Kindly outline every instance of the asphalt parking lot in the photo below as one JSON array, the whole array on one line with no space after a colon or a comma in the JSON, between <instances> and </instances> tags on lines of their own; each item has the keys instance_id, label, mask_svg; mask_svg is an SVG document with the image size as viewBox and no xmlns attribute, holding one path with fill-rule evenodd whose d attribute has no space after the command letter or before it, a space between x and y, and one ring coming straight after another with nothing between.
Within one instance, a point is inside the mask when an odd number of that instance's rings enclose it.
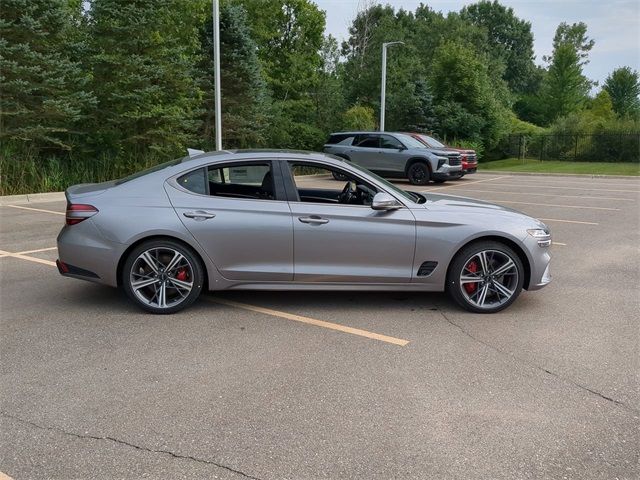
<instances>
[{"instance_id":1,"label":"asphalt parking lot","mask_svg":"<svg viewBox=\"0 0 640 480\"><path fill-rule=\"evenodd\" d=\"M63 222L64 202L35 203L0 207L0 366L1 370L0 471L14 478L220 478L224 479L411 478L637 478L640 440L639 348L640 274L640 179L524 176L476 174L457 181L417 189L478 198L515 208L545 221L553 230L552 284L539 292L524 292L512 307L496 315L474 315L460 310L444 294L255 292L209 293L190 309L170 317L142 313L117 290L59 276L55 267L55 238Z\"/></svg>"}]
</instances>

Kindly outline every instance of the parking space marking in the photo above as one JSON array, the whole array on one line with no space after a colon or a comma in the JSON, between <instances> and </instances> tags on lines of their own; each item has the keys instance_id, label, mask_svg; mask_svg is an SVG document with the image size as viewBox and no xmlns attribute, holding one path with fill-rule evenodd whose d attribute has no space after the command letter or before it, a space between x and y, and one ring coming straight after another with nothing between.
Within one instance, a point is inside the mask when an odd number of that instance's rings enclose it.
<instances>
[{"instance_id":1,"label":"parking space marking","mask_svg":"<svg viewBox=\"0 0 640 480\"><path fill-rule=\"evenodd\" d=\"M401 346L406 346L410 341L401 339L351 327L288 313L225 299L207 296L206 299L216 303L242 309L299 322L325 328L355 335L396 345Z\"/></svg>"},{"instance_id":2,"label":"parking space marking","mask_svg":"<svg viewBox=\"0 0 640 480\"><path fill-rule=\"evenodd\" d=\"M471 192L480 193L489 193L517 195L536 196L569 198L582 199L604 200L627 201L634 201L638 198L628 197L609 197L578 195L570 195L550 194L523 192L504 191L496 190L488 190L468 189L467 191Z\"/></svg>"},{"instance_id":3,"label":"parking space marking","mask_svg":"<svg viewBox=\"0 0 640 480\"><path fill-rule=\"evenodd\" d=\"M13 480L13 478L4 473L0 471L0 480Z\"/></svg>"},{"instance_id":4,"label":"parking space marking","mask_svg":"<svg viewBox=\"0 0 640 480\"><path fill-rule=\"evenodd\" d=\"M0 257L8 257L20 259L42 264L50 266L56 266L56 263L51 261L46 260L34 257L32 257L19 253L13 253L0 250Z\"/></svg>"},{"instance_id":5,"label":"parking space marking","mask_svg":"<svg viewBox=\"0 0 640 480\"><path fill-rule=\"evenodd\" d=\"M428 190L421 192L422 193L429 193L429 192L443 189L459 187L474 184L492 181L498 180L506 177L504 176L499 176L493 178L473 181L464 183L444 186L438 187Z\"/></svg>"},{"instance_id":6,"label":"parking space marking","mask_svg":"<svg viewBox=\"0 0 640 480\"><path fill-rule=\"evenodd\" d=\"M639 194L640 190L630 190L608 189L585 188L577 187L554 186L539 184L517 184L503 183L501 184L496 184L496 186L504 186L521 187L543 189L547 188L550 189L575 190L584 190L592 192L596 192L600 191L605 192L613 192L634 193ZM454 186L460 186L469 185L472 183L478 183L476 182L472 182L468 183L464 183ZM506 178L504 177L497 177L500 178Z\"/></svg>"},{"instance_id":7,"label":"parking space marking","mask_svg":"<svg viewBox=\"0 0 640 480\"><path fill-rule=\"evenodd\" d=\"M567 244L566 243L556 242L552 242L552 245L567 246Z\"/></svg>"},{"instance_id":8,"label":"parking space marking","mask_svg":"<svg viewBox=\"0 0 640 480\"><path fill-rule=\"evenodd\" d=\"M31 207L27 207L15 205L6 205L4 206L19 209L41 212L59 215L66 215L65 213L61 212L43 209L40 209Z\"/></svg>"},{"instance_id":9,"label":"parking space marking","mask_svg":"<svg viewBox=\"0 0 640 480\"><path fill-rule=\"evenodd\" d=\"M628 181L630 182L614 183L605 182L600 179L593 180L589 178L582 181L576 181L568 180L568 181L546 178L542 181L557 185L559 184L563 185L567 184L584 185L590 180L594 182L594 185L598 183L601 186L613 186L636 187L640 187L640 182L633 180ZM522 181L522 178L518 178L523 185L529 184L530 185L537 185L537 182L527 181ZM630 183L636 183L634 185Z\"/></svg>"},{"instance_id":10,"label":"parking space marking","mask_svg":"<svg viewBox=\"0 0 640 480\"><path fill-rule=\"evenodd\" d=\"M570 220L559 219L547 218L538 218L539 220L548 221L577 224L589 225L593 225L595 226L599 225L599 223L591 222L580 221Z\"/></svg>"},{"instance_id":11,"label":"parking space marking","mask_svg":"<svg viewBox=\"0 0 640 480\"><path fill-rule=\"evenodd\" d=\"M17 254L22 255L24 255L34 253L44 252L48 251L55 250L58 248L56 247L47 247L49 248L44 248L40 249L17 252Z\"/></svg>"},{"instance_id":12,"label":"parking space marking","mask_svg":"<svg viewBox=\"0 0 640 480\"><path fill-rule=\"evenodd\" d=\"M557 204L533 203L516 201L498 200L492 200L492 202L501 203L519 204L526 205L539 206L554 207L565 208L588 209L598 210L617 211L621 210L617 208L586 206L565 205Z\"/></svg>"}]
</instances>

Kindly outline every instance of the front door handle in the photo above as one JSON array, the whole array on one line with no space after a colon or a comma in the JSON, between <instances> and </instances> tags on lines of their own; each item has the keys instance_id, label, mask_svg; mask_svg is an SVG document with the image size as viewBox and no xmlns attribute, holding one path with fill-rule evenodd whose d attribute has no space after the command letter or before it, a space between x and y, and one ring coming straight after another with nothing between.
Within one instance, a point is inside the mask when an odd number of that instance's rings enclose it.
<instances>
[{"instance_id":1,"label":"front door handle","mask_svg":"<svg viewBox=\"0 0 640 480\"><path fill-rule=\"evenodd\" d=\"M192 218L198 220L204 220L213 218L217 215L200 210L197 211L193 212L184 212L183 215L188 218Z\"/></svg>"},{"instance_id":2,"label":"front door handle","mask_svg":"<svg viewBox=\"0 0 640 480\"><path fill-rule=\"evenodd\" d=\"M329 219L322 218L316 215L311 215L313 216L305 217L300 217L298 218L300 222L310 224L325 224L329 223Z\"/></svg>"}]
</instances>

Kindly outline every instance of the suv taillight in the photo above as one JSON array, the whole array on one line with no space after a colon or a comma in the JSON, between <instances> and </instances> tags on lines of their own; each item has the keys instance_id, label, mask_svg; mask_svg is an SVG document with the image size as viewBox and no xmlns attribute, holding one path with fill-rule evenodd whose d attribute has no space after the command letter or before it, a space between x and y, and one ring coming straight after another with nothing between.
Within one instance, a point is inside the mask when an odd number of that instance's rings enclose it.
<instances>
[{"instance_id":1,"label":"suv taillight","mask_svg":"<svg viewBox=\"0 0 640 480\"><path fill-rule=\"evenodd\" d=\"M79 223L86 219L91 217L97 213L98 213L98 209L92 205L80 204L68 204L66 211L66 225L74 225Z\"/></svg>"}]
</instances>

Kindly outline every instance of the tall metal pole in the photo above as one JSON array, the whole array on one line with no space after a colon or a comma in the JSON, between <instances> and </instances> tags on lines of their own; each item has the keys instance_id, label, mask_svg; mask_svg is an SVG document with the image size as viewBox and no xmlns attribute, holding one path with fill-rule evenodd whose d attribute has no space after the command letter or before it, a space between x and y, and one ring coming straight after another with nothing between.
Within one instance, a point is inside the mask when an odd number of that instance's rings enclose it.
<instances>
[{"instance_id":1,"label":"tall metal pole","mask_svg":"<svg viewBox=\"0 0 640 480\"><path fill-rule=\"evenodd\" d=\"M219 20L219 0L213 0L213 48L215 96L215 124L216 150L222 150L222 129L221 106L221 92L220 69L220 43Z\"/></svg>"},{"instance_id":2,"label":"tall metal pole","mask_svg":"<svg viewBox=\"0 0 640 480\"><path fill-rule=\"evenodd\" d=\"M379 130L384 133L385 125L385 114L386 92L386 66L387 48L388 44L383 42L382 49L382 66L381 91L380 114L380 123Z\"/></svg>"},{"instance_id":3,"label":"tall metal pole","mask_svg":"<svg viewBox=\"0 0 640 480\"><path fill-rule=\"evenodd\" d=\"M381 71L382 69L381 88L380 117L380 131L383 132L385 128L385 115L386 93L386 69L387 47L398 44L404 44L404 42L398 41L388 42L382 44L382 64Z\"/></svg>"}]
</instances>

